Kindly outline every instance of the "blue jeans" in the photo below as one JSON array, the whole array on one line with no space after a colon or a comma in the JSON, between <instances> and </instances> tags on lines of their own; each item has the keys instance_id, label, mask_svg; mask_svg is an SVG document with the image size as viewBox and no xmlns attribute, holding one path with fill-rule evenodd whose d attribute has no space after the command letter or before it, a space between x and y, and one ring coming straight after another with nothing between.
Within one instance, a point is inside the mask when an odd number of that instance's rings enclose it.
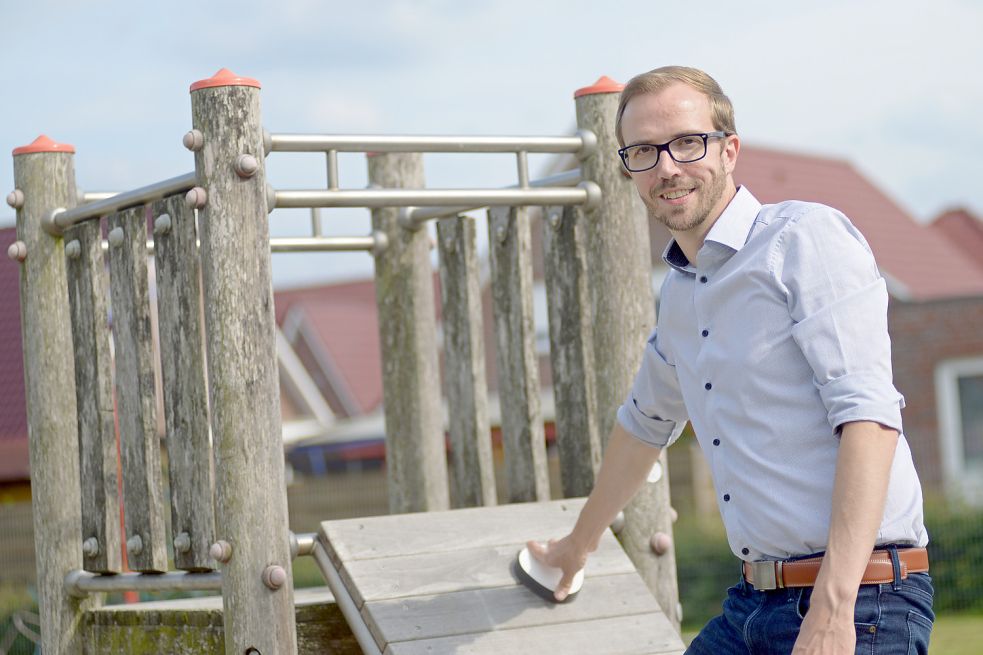
<instances>
[{"instance_id":1,"label":"blue jeans","mask_svg":"<svg viewBox=\"0 0 983 655\"><path fill-rule=\"evenodd\" d=\"M707 623L686 651L687 655L741 655L790 654L804 616L808 609L812 588L783 589L771 591L757 591L742 579L738 584L730 589L723 605L723 613ZM860 586L856 604L855 619L857 639L856 654L874 655L885 654L926 654L934 618L932 604L934 592L930 576L926 573L914 573L902 581L897 575L893 583L865 585Z\"/></svg>"}]
</instances>

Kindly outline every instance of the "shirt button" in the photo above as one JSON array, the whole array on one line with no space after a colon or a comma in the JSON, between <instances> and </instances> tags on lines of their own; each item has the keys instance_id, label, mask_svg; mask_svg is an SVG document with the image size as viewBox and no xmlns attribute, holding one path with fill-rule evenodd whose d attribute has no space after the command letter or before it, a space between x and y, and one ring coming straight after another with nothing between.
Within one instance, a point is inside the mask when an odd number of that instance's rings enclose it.
<instances>
[{"instance_id":1,"label":"shirt button","mask_svg":"<svg viewBox=\"0 0 983 655\"><path fill-rule=\"evenodd\" d=\"M700 277L699 280L702 283L707 283L708 279L707 276L704 275Z\"/></svg>"},{"instance_id":2,"label":"shirt button","mask_svg":"<svg viewBox=\"0 0 983 655\"><path fill-rule=\"evenodd\" d=\"M703 331L702 329L701 335L704 337L708 337L709 333L709 331L705 329Z\"/></svg>"},{"instance_id":3,"label":"shirt button","mask_svg":"<svg viewBox=\"0 0 983 655\"><path fill-rule=\"evenodd\" d=\"M711 390L712 388L712 384L709 382L708 381L705 385L705 389L707 390Z\"/></svg>"},{"instance_id":4,"label":"shirt button","mask_svg":"<svg viewBox=\"0 0 983 655\"><path fill-rule=\"evenodd\" d=\"M728 494L724 494L723 499L725 502L729 502L730 498L730 495Z\"/></svg>"},{"instance_id":5,"label":"shirt button","mask_svg":"<svg viewBox=\"0 0 983 655\"><path fill-rule=\"evenodd\" d=\"M742 548L741 553L744 555L749 555L750 552L749 549L745 547L746 548Z\"/></svg>"},{"instance_id":6,"label":"shirt button","mask_svg":"<svg viewBox=\"0 0 983 655\"><path fill-rule=\"evenodd\" d=\"M718 438L714 438L712 442L714 446L719 446L720 444L720 439Z\"/></svg>"}]
</instances>

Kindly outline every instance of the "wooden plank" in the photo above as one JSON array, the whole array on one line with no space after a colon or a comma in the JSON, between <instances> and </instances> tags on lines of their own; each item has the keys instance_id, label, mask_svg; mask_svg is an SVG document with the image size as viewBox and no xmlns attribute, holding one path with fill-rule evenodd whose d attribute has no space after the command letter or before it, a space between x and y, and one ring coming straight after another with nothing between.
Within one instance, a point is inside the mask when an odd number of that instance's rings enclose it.
<instances>
[{"instance_id":1,"label":"wooden plank","mask_svg":"<svg viewBox=\"0 0 983 655\"><path fill-rule=\"evenodd\" d=\"M565 497L586 496L591 492L601 459L594 374L593 337L593 323L587 279L587 273L584 218L580 207L546 207L543 234L545 277L549 316L550 348L555 404L556 441L559 453L561 481Z\"/></svg>"},{"instance_id":2,"label":"wooden plank","mask_svg":"<svg viewBox=\"0 0 983 655\"><path fill-rule=\"evenodd\" d=\"M187 206L183 197L171 197L155 203L153 208L158 317L171 509L171 533L173 537L175 567L182 570L201 571L215 569L215 563L207 551L214 541L213 476L209 431L202 320L200 272L194 211Z\"/></svg>"},{"instance_id":3,"label":"wooden plank","mask_svg":"<svg viewBox=\"0 0 983 655\"><path fill-rule=\"evenodd\" d=\"M485 508L469 508L448 511L327 521L321 524L321 538L337 565L357 560L454 551L469 548L522 543L530 539L544 539L564 536L571 530L585 501L581 498L537 503L524 503Z\"/></svg>"},{"instance_id":4,"label":"wooden plank","mask_svg":"<svg viewBox=\"0 0 983 655\"><path fill-rule=\"evenodd\" d=\"M390 644L384 655L431 655L435 653L454 653L480 655L513 655L553 653L589 653L593 655L613 655L682 654L685 649L677 633L662 614L649 615L635 615L479 633Z\"/></svg>"},{"instance_id":5,"label":"wooden plank","mask_svg":"<svg viewBox=\"0 0 983 655\"><path fill-rule=\"evenodd\" d=\"M125 535L129 568L141 572L161 572L167 570L159 441L156 432L156 405L148 277L147 240L145 209L141 206L110 215L107 222L109 227L112 316L116 366L116 389L123 475L123 500Z\"/></svg>"},{"instance_id":6,"label":"wooden plank","mask_svg":"<svg viewBox=\"0 0 983 655\"><path fill-rule=\"evenodd\" d=\"M373 229L387 235L388 247L375 255L376 287L382 361L384 407L386 422L386 453L390 512L397 513L448 509L449 499L445 441L442 421L437 350L433 273L429 257L429 236L426 230L411 231L399 226L397 208L372 209ZM369 181L383 188L424 188L422 155L410 153L375 154L368 158Z\"/></svg>"},{"instance_id":7,"label":"wooden plank","mask_svg":"<svg viewBox=\"0 0 983 655\"><path fill-rule=\"evenodd\" d=\"M207 190L207 203L199 210L200 248L204 297L211 428L216 482L216 537L231 544L234 556L222 567L226 654L241 655L253 649L265 655L296 652L297 642L287 520L287 508L269 240L269 224L259 88L251 86L208 86L191 91L192 125L204 135L203 147L195 152L196 176L201 187ZM283 568L287 583L273 591L261 581L268 565ZM257 165L255 173L241 178L234 166L242 155L253 157Z\"/></svg>"},{"instance_id":8,"label":"wooden plank","mask_svg":"<svg viewBox=\"0 0 983 655\"><path fill-rule=\"evenodd\" d=\"M509 545L458 550L447 553L436 553L349 562L339 571L357 606L362 607L366 602L515 585L511 564L524 543L517 542ZM585 570L585 577L634 572L630 561L613 538L602 540L602 545L591 555Z\"/></svg>"},{"instance_id":9,"label":"wooden plank","mask_svg":"<svg viewBox=\"0 0 983 655\"><path fill-rule=\"evenodd\" d=\"M119 463L113 401L109 321L106 293L107 282L99 220L82 222L65 232L69 300L74 344L75 382L77 400L82 516L83 569L97 573L117 573L122 571L118 469Z\"/></svg>"},{"instance_id":10,"label":"wooden plank","mask_svg":"<svg viewBox=\"0 0 983 655\"><path fill-rule=\"evenodd\" d=\"M496 504L496 492L487 404L487 389L481 313L481 295L478 273L475 220L465 215L437 221L439 252L443 327L445 352L444 383L449 415L449 432L452 460L452 495L458 507L487 506Z\"/></svg>"},{"instance_id":11,"label":"wooden plank","mask_svg":"<svg viewBox=\"0 0 983 655\"><path fill-rule=\"evenodd\" d=\"M501 424L509 502L544 500L550 498L544 432L540 407L540 392L532 300L532 272L530 228L526 208L494 207L488 210L489 240L493 302L497 343L496 358L498 369Z\"/></svg>"},{"instance_id":12,"label":"wooden plank","mask_svg":"<svg viewBox=\"0 0 983 655\"><path fill-rule=\"evenodd\" d=\"M363 618L381 645L397 642L561 623L568 623L636 614L659 614L661 610L637 574L632 571L627 573L587 578L583 589L574 602L558 606L547 602L523 588L503 587L366 603L362 610Z\"/></svg>"}]
</instances>

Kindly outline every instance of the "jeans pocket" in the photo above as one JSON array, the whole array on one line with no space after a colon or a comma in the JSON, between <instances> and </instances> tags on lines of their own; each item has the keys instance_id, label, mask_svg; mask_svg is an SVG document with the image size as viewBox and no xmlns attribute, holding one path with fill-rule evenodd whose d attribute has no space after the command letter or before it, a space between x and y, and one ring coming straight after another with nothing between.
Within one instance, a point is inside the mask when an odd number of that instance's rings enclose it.
<instances>
[{"instance_id":1,"label":"jeans pocket","mask_svg":"<svg viewBox=\"0 0 983 655\"><path fill-rule=\"evenodd\" d=\"M930 637L933 625L932 620L913 610L910 610L907 615L908 647L908 655L927 655Z\"/></svg>"},{"instance_id":2,"label":"jeans pocket","mask_svg":"<svg viewBox=\"0 0 983 655\"><path fill-rule=\"evenodd\" d=\"M801 588L799 592L796 604L796 615L801 620L804 618L809 609L811 597L811 588Z\"/></svg>"}]
</instances>

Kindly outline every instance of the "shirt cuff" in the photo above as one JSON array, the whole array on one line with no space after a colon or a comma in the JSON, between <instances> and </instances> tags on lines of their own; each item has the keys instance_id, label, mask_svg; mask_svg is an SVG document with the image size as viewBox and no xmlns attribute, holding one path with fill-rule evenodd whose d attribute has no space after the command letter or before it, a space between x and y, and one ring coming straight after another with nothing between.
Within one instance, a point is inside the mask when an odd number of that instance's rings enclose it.
<instances>
[{"instance_id":1,"label":"shirt cuff","mask_svg":"<svg viewBox=\"0 0 983 655\"><path fill-rule=\"evenodd\" d=\"M665 448L677 440L685 427L685 423L648 416L639 410L631 394L617 411L617 419L623 428L634 437L645 443L654 447Z\"/></svg>"},{"instance_id":2,"label":"shirt cuff","mask_svg":"<svg viewBox=\"0 0 983 655\"><path fill-rule=\"evenodd\" d=\"M829 423L836 432L844 423L863 420L876 422L896 430L900 433L902 429L901 410L905 405L903 396L889 383L885 384L883 376L867 373L854 373L840 376L818 387L823 403L827 409Z\"/></svg>"}]
</instances>

